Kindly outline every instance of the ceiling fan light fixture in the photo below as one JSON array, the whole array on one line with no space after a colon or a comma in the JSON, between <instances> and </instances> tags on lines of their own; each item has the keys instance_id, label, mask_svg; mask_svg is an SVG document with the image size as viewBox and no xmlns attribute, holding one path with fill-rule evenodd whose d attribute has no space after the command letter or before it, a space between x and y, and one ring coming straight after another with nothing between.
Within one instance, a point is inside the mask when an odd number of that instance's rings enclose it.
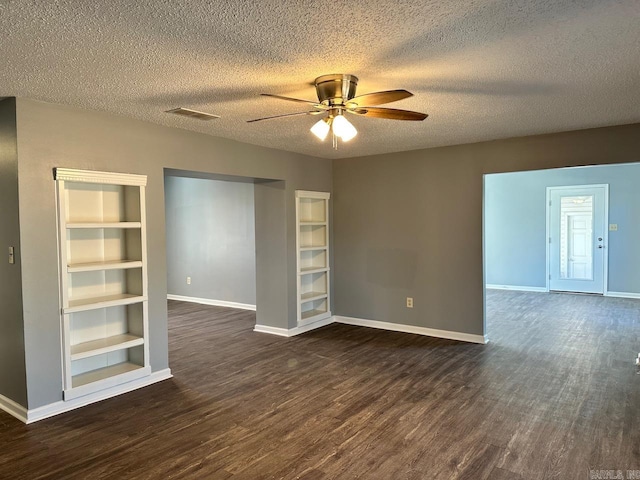
<instances>
[{"instance_id":1,"label":"ceiling fan light fixture","mask_svg":"<svg viewBox=\"0 0 640 480\"><path fill-rule=\"evenodd\" d=\"M325 140L330 130L330 125L327 119L322 119L312 126L310 130L316 137L322 141Z\"/></svg>"},{"instance_id":2,"label":"ceiling fan light fixture","mask_svg":"<svg viewBox=\"0 0 640 480\"><path fill-rule=\"evenodd\" d=\"M342 141L346 142L352 139L357 135L357 131L355 127L345 117L341 114L336 116L333 120L332 128L335 135L341 138Z\"/></svg>"}]
</instances>

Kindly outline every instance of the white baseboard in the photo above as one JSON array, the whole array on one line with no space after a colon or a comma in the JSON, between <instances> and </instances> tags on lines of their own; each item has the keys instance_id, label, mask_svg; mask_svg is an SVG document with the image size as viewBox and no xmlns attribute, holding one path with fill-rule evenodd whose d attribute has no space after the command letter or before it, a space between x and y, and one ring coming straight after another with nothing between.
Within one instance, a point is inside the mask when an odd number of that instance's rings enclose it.
<instances>
[{"instance_id":1,"label":"white baseboard","mask_svg":"<svg viewBox=\"0 0 640 480\"><path fill-rule=\"evenodd\" d=\"M636 299L640 299L640 293L624 292L612 292L610 291L605 293L605 296L610 297L625 298Z\"/></svg>"},{"instance_id":2,"label":"white baseboard","mask_svg":"<svg viewBox=\"0 0 640 480\"><path fill-rule=\"evenodd\" d=\"M6 411L25 423L29 424L41 420L110 398L168 379L172 377L171 370L167 368L158 372L154 372L149 376L98 392L81 397L76 398L69 401L61 401L33 409L24 410L23 418L7 410ZM0 407L5 409L2 403L3 398L0 398Z\"/></svg>"},{"instance_id":3,"label":"white baseboard","mask_svg":"<svg viewBox=\"0 0 640 480\"><path fill-rule=\"evenodd\" d=\"M287 337L291 336L288 329L263 325L256 324L253 331L255 332L264 333L280 336Z\"/></svg>"},{"instance_id":4,"label":"white baseboard","mask_svg":"<svg viewBox=\"0 0 640 480\"><path fill-rule=\"evenodd\" d=\"M450 331L441 330L379 321L339 316L333 316L305 326L289 329L280 328L263 325L256 325L253 331L286 337L292 337L308 331L328 325L332 323L341 323L350 325L368 327L399 332L416 334L459 341L482 344L487 344L489 340L487 336Z\"/></svg>"},{"instance_id":5,"label":"white baseboard","mask_svg":"<svg viewBox=\"0 0 640 480\"><path fill-rule=\"evenodd\" d=\"M0 409L11 415L17 419L25 423L28 423L28 412L27 408L8 398L0 394Z\"/></svg>"},{"instance_id":6,"label":"white baseboard","mask_svg":"<svg viewBox=\"0 0 640 480\"><path fill-rule=\"evenodd\" d=\"M334 316L335 323L341 323L350 325L367 327L399 332L416 334L440 338L480 344L485 344L489 342L487 336L435 329L394 323L340 316Z\"/></svg>"},{"instance_id":7,"label":"white baseboard","mask_svg":"<svg viewBox=\"0 0 640 480\"><path fill-rule=\"evenodd\" d=\"M287 329L256 324L254 328L254 332L266 333L286 337L291 337L334 323L334 317L328 317L307 325L296 327L291 329Z\"/></svg>"},{"instance_id":8,"label":"white baseboard","mask_svg":"<svg viewBox=\"0 0 640 480\"><path fill-rule=\"evenodd\" d=\"M547 293L548 291L546 287L519 286L506 285L486 284L486 289L507 290L519 291L534 292L538 292Z\"/></svg>"},{"instance_id":9,"label":"white baseboard","mask_svg":"<svg viewBox=\"0 0 640 480\"><path fill-rule=\"evenodd\" d=\"M171 294L167 294L167 300L173 300L200 304L233 308L256 311L256 305L233 302L226 301L184 296Z\"/></svg>"}]
</instances>

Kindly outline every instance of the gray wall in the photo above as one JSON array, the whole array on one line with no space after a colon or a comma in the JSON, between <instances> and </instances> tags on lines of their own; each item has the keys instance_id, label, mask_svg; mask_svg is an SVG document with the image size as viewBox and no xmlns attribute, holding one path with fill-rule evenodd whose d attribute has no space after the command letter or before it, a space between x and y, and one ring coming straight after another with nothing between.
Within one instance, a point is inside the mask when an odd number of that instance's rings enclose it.
<instances>
[{"instance_id":1,"label":"gray wall","mask_svg":"<svg viewBox=\"0 0 640 480\"><path fill-rule=\"evenodd\" d=\"M29 408L34 408L61 400L61 366L56 223L54 183L52 173L54 166L135 173L148 175L147 208L149 279L150 353L152 370L157 371L168 367L167 342L167 280L164 196L164 168L187 170L280 181L255 185L257 322L274 327L292 328L296 323L295 189L331 191L332 182L330 161L250 145L97 112L86 111L24 99L17 99L21 239L23 255L23 283L25 336Z\"/></svg>"},{"instance_id":2,"label":"gray wall","mask_svg":"<svg viewBox=\"0 0 640 480\"><path fill-rule=\"evenodd\" d=\"M640 124L520 138L334 161L334 311L339 315L483 335L484 282L483 267L483 174L604 163L620 163L638 161L640 153ZM405 298L414 297L415 308L405 308Z\"/></svg>"},{"instance_id":3,"label":"gray wall","mask_svg":"<svg viewBox=\"0 0 640 480\"><path fill-rule=\"evenodd\" d=\"M18 168L16 122L16 99L5 99L0 102L0 279L0 394L26 407L27 403L26 371L25 364L23 317L22 310L22 285L20 253L20 235L18 193ZM8 246L14 246L16 263L12 265L8 264Z\"/></svg>"},{"instance_id":4,"label":"gray wall","mask_svg":"<svg viewBox=\"0 0 640 480\"><path fill-rule=\"evenodd\" d=\"M254 191L254 184L250 183L170 176L165 176L165 199L166 211L168 294L256 305ZM191 285L186 284L186 276L191 277Z\"/></svg>"},{"instance_id":5,"label":"gray wall","mask_svg":"<svg viewBox=\"0 0 640 480\"><path fill-rule=\"evenodd\" d=\"M519 286L546 287L546 187L591 184L609 184L609 223L618 224L618 231L609 232L608 255L609 266L608 289L615 292L640 293L640 257L638 246L640 238L640 164L627 165L586 167L488 175L485 179L485 212L486 284ZM639 151L636 160L640 159Z\"/></svg>"}]
</instances>

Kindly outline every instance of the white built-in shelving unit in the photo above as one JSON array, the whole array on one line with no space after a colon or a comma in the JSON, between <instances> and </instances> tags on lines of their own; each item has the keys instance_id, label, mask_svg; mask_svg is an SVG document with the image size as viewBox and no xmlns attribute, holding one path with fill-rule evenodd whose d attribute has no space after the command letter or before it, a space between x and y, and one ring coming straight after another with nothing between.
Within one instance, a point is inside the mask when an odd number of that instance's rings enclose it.
<instances>
[{"instance_id":1,"label":"white built-in shelving unit","mask_svg":"<svg viewBox=\"0 0 640 480\"><path fill-rule=\"evenodd\" d=\"M330 306L329 247L329 202L330 194L326 192L300 191L296 192L296 235L298 286L297 291L298 300L297 305L297 314L298 326L304 326L322 320L331 316Z\"/></svg>"},{"instance_id":2,"label":"white built-in shelving unit","mask_svg":"<svg viewBox=\"0 0 640 480\"><path fill-rule=\"evenodd\" d=\"M57 168L55 172L58 203L60 278L64 400L69 400L106 389L150 375L148 343L148 312L145 198L146 176Z\"/></svg>"}]
</instances>

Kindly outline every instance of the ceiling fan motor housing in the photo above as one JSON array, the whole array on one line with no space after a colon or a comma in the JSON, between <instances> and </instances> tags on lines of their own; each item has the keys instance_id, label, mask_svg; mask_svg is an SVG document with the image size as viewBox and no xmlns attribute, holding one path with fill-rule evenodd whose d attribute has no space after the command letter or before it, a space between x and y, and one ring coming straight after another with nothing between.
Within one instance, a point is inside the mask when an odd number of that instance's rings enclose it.
<instances>
[{"instance_id":1,"label":"ceiling fan motor housing","mask_svg":"<svg viewBox=\"0 0 640 480\"><path fill-rule=\"evenodd\" d=\"M331 74L318 77L315 81L315 85L318 97L320 103L327 105L337 105L344 104L349 100L355 97L358 80L356 76L348 74Z\"/></svg>"}]
</instances>

